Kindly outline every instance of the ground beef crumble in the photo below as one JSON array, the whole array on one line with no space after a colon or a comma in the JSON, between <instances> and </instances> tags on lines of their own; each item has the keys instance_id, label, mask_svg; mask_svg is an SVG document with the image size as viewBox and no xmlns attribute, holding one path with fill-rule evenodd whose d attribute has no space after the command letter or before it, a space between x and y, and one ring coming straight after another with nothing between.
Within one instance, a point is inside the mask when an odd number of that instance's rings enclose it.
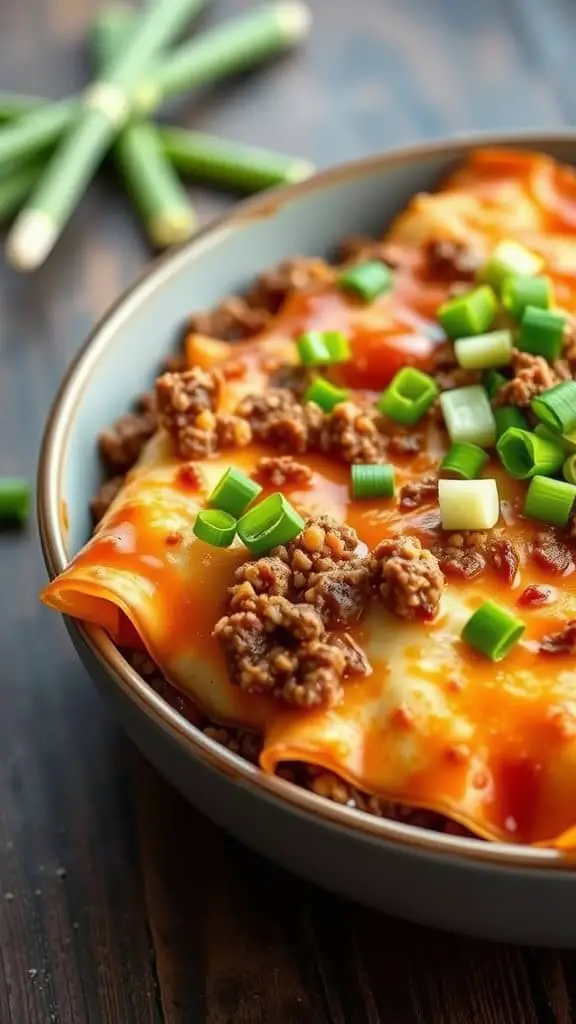
<instances>
[{"instance_id":1,"label":"ground beef crumble","mask_svg":"<svg viewBox=\"0 0 576 1024\"><path fill-rule=\"evenodd\" d=\"M486 566L487 533L483 531L462 531L448 535L439 545L433 547L433 552L436 557L443 572L450 577L470 579L475 578L482 574Z\"/></svg>"},{"instance_id":2,"label":"ground beef crumble","mask_svg":"<svg viewBox=\"0 0 576 1024\"><path fill-rule=\"evenodd\" d=\"M531 551L531 557L539 566L556 575L568 575L576 569L573 554L569 547L551 531L541 531L537 535Z\"/></svg>"},{"instance_id":3,"label":"ground beef crumble","mask_svg":"<svg viewBox=\"0 0 576 1024\"><path fill-rule=\"evenodd\" d=\"M98 440L99 452L109 473L115 475L124 474L137 462L145 445L155 432L157 427L157 416L153 396L147 392L139 398L135 412L128 413L119 418L109 427L100 433Z\"/></svg>"},{"instance_id":4,"label":"ground beef crumble","mask_svg":"<svg viewBox=\"0 0 576 1024\"><path fill-rule=\"evenodd\" d=\"M377 427L376 417L369 411L362 409L351 400L336 405L330 413L325 416L320 432L319 445L321 450L347 463L363 463L372 464L382 461L385 449L384 440Z\"/></svg>"},{"instance_id":5,"label":"ground beef crumble","mask_svg":"<svg viewBox=\"0 0 576 1024\"><path fill-rule=\"evenodd\" d=\"M323 411L313 403L300 404L293 393L284 388L272 388L262 395L250 395L241 400L235 412L249 423L254 437L258 440L271 445L281 452L303 453L312 447L316 447L324 415Z\"/></svg>"},{"instance_id":6,"label":"ground beef crumble","mask_svg":"<svg viewBox=\"0 0 576 1024\"><path fill-rule=\"evenodd\" d=\"M414 537L406 536L401 538L385 540L379 543L372 553L369 565L371 579L381 600L392 613L401 618L410 619L430 620L437 614L445 584L445 578L437 559L429 550L423 549L419 540Z\"/></svg>"},{"instance_id":7,"label":"ground beef crumble","mask_svg":"<svg viewBox=\"0 0 576 1024\"><path fill-rule=\"evenodd\" d=\"M539 651L545 654L551 655L572 654L576 653L576 620L570 620L562 629L543 638L539 644Z\"/></svg>"},{"instance_id":8,"label":"ground beef crumble","mask_svg":"<svg viewBox=\"0 0 576 1024\"><path fill-rule=\"evenodd\" d=\"M406 484L400 489L399 499L399 506L402 511L409 511L426 504L436 503L438 499L438 480L435 473L429 473L417 480L412 481Z\"/></svg>"},{"instance_id":9,"label":"ground beef crumble","mask_svg":"<svg viewBox=\"0 0 576 1024\"><path fill-rule=\"evenodd\" d=\"M512 353L511 368L513 375L512 379L498 389L493 400L495 406L510 405L522 407L529 407L532 398L547 390L559 382L559 376L544 358L514 349Z\"/></svg>"},{"instance_id":10,"label":"ground beef crumble","mask_svg":"<svg viewBox=\"0 0 576 1024\"><path fill-rule=\"evenodd\" d=\"M290 456L281 456L279 457L264 457L259 460L253 475L258 482L278 488L288 485L295 485L304 486L312 480L312 470L306 465L297 461Z\"/></svg>"},{"instance_id":11,"label":"ground beef crumble","mask_svg":"<svg viewBox=\"0 0 576 1024\"><path fill-rule=\"evenodd\" d=\"M125 480L125 476L113 476L102 484L94 496L90 504L91 513L94 525L100 522L106 512L118 494L124 484Z\"/></svg>"},{"instance_id":12,"label":"ground beef crumble","mask_svg":"<svg viewBox=\"0 0 576 1024\"><path fill-rule=\"evenodd\" d=\"M222 379L219 373L196 368L180 373L165 373L156 380L156 395L159 425L172 437L178 456L184 459L204 458L221 448L240 447L247 445L252 439L252 431L245 419L231 414L216 412L222 386Z\"/></svg>"}]
</instances>

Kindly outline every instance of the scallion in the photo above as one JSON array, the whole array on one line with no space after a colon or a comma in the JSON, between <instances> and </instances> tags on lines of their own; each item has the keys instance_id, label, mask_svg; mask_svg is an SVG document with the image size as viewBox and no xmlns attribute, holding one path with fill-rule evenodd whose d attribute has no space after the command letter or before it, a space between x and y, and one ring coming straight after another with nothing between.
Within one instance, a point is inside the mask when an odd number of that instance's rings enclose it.
<instances>
[{"instance_id":1,"label":"scallion","mask_svg":"<svg viewBox=\"0 0 576 1024\"><path fill-rule=\"evenodd\" d=\"M497 443L497 452L504 467L510 475L518 479L528 479L538 474L542 476L553 476L562 466L565 456L561 446L536 435L528 430L510 427L502 434Z\"/></svg>"},{"instance_id":2,"label":"scallion","mask_svg":"<svg viewBox=\"0 0 576 1024\"><path fill-rule=\"evenodd\" d=\"M493 410L496 426L496 435L498 439L510 428L516 428L520 430L528 430L529 426L528 422L521 409L516 406L500 406Z\"/></svg>"},{"instance_id":3,"label":"scallion","mask_svg":"<svg viewBox=\"0 0 576 1024\"><path fill-rule=\"evenodd\" d=\"M544 262L540 256L513 240L502 240L495 247L480 274L481 279L486 281L499 291L506 278L512 275L532 276L539 272Z\"/></svg>"},{"instance_id":4,"label":"scallion","mask_svg":"<svg viewBox=\"0 0 576 1024\"><path fill-rule=\"evenodd\" d=\"M338 286L342 289L353 293L366 302L370 302L392 287L393 279L392 270L384 263L377 260L372 260L354 265L341 272L337 279Z\"/></svg>"},{"instance_id":5,"label":"scallion","mask_svg":"<svg viewBox=\"0 0 576 1024\"><path fill-rule=\"evenodd\" d=\"M455 531L466 530L489 530L497 523L500 513L498 489L494 478L468 480L438 479L438 492L442 529Z\"/></svg>"},{"instance_id":6,"label":"scallion","mask_svg":"<svg viewBox=\"0 0 576 1024\"><path fill-rule=\"evenodd\" d=\"M513 347L512 334L510 330L504 329L474 336L460 338L454 342L454 350L457 361L462 368L468 370L480 370L507 365L510 361Z\"/></svg>"},{"instance_id":7,"label":"scallion","mask_svg":"<svg viewBox=\"0 0 576 1024\"><path fill-rule=\"evenodd\" d=\"M562 470L564 478L567 482L573 485L576 485L576 453L573 453L566 458L563 464Z\"/></svg>"},{"instance_id":8,"label":"scallion","mask_svg":"<svg viewBox=\"0 0 576 1024\"><path fill-rule=\"evenodd\" d=\"M28 517L30 498L30 485L26 479L15 477L0 477L0 522L13 522L24 523Z\"/></svg>"},{"instance_id":9,"label":"scallion","mask_svg":"<svg viewBox=\"0 0 576 1024\"><path fill-rule=\"evenodd\" d=\"M406 425L411 425L417 422L426 412L438 394L438 387L435 381L428 375L412 367L405 367L396 374L389 386L382 394L377 403L378 410L396 422Z\"/></svg>"},{"instance_id":10,"label":"scallion","mask_svg":"<svg viewBox=\"0 0 576 1024\"><path fill-rule=\"evenodd\" d=\"M520 320L527 306L544 309L549 309L553 299L553 291L550 279L544 276L510 275L504 282L502 289L502 304L516 321Z\"/></svg>"},{"instance_id":11,"label":"scallion","mask_svg":"<svg viewBox=\"0 0 576 1024\"><path fill-rule=\"evenodd\" d=\"M377 464L373 465L363 464L353 464L351 468L352 494L355 499L362 499L376 497L392 497L395 492L395 483L394 466L390 464Z\"/></svg>"},{"instance_id":12,"label":"scallion","mask_svg":"<svg viewBox=\"0 0 576 1024\"><path fill-rule=\"evenodd\" d=\"M238 535L250 552L256 556L263 555L274 547L287 543L298 535L304 527L304 520L282 494L277 492L263 500L242 516L238 523Z\"/></svg>"},{"instance_id":13,"label":"scallion","mask_svg":"<svg viewBox=\"0 0 576 1024\"><path fill-rule=\"evenodd\" d=\"M560 383L532 399L530 407L539 420L556 433L567 434L576 428L576 381L571 380Z\"/></svg>"},{"instance_id":14,"label":"scallion","mask_svg":"<svg viewBox=\"0 0 576 1024\"><path fill-rule=\"evenodd\" d=\"M507 378L497 370L491 369L486 372L483 377L482 382L484 389L485 389L489 399L492 399L502 386L507 383Z\"/></svg>"},{"instance_id":15,"label":"scallion","mask_svg":"<svg viewBox=\"0 0 576 1024\"><path fill-rule=\"evenodd\" d=\"M523 512L526 517L537 519L556 526L565 526L569 520L576 496L576 486L570 483L542 476L533 476L526 495Z\"/></svg>"},{"instance_id":16,"label":"scallion","mask_svg":"<svg viewBox=\"0 0 576 1024\"><path fill-rule=\"evenodd\" d=\"M237 527L237 520L227 512L219 509L205 509L198 512L193 529L194 533L199 539L212 546L222 548L229 547L235 538Z\"/></svg>"},{"instance_id":17,"label":"scallion","mask_svg":"<svg viewBox=\"0 0 576 1024\"><path fill-rule=\"evenodd\" d=\"M348 340L345 335L340 332L330 332L310 331L300 336L297 341L297 347L301 362L307 366L316 366L347 361L350 357L350 348Z\"/></svg>"},{"instance_id":18,"label":"scallion","mask_svg":"<svg viewBox=\"0 0 576 1024\"><path fill-rule=\"evenodd\" d=\"M493 412L485 391L481 385L467 386L444 392L440 395L440 402L447 430L452 442L469 443L475 444L481 447L487 447L493 444L496 438L496 426Z\"/></svg>"},{"instance_id":19,"label":"scallion","mask_svg":"<svg viewBox=\"0 0 576 1024\"><path fill-rule=\"evenodd\" d=\"M338 404L347 400L348 394L346 390L338 387L319 375L308 388L303 397L303 402L313 402L326 412L329 412Z\"/></svg>"},{"instance_id":20,"label":"scallion","mask_svg":"<svg viewBox=\"0 0 576 1024\"><path fill-rule=\"evenodd\" d=\"M216 485L207 502L212 508L221 510L236 518L242 515L250 502L262 491L262 487L256 482L248 477L236 468L231 466L225 472Z\"/></svg>"},{"instance_id":21,"label":"scallion","mask_svg":"<svg viewBox=\"0 0 576 1024\"><path fill-rule=\"evenodd\" d=\"M565 316L559 313L529 305L525 308L522 318L517 346L523 351L536 355L541 355L551 363L560 357L562 351L567 320Z\"/></svg>"},{"instance_id":22,"label":"scallion","mask_svg":"<svg viewBox=\"0 0 576 1024\"><path fill-rule=\"evenodd\" d=\"M488 454L481 448L473 444L461 443L454 443L450 448L440 463L439 474L445 478L453 478L470 480L479 477L489 459Z\"/></svg>"},{"instance_id":23,"label":"scallion","mask_svg":"<svg viewBox=\"0 0 576 1024\"><path fill-rule=\"evenodd\" d=\"M499 661L505 658L518 641L525 630L525 624L508 610L491 601L485 601L470 618L465 625L462 632L462 639L467 643L494 661Z\"/></svg>"},{"instance_id":24,"label":"scallion","mask_svg":"<svg viewBox=\"0 0 576 1024\"><path fill-rule=\"evenodd\" d=\"M483 285L467 293L449 300L439 307L437 314L438 319L446 334L451 338L457 338L461 336L480 334L488 330L494 320L497 310L497 299L492 289L488 285Z\"/></svg>"}]
</instances>

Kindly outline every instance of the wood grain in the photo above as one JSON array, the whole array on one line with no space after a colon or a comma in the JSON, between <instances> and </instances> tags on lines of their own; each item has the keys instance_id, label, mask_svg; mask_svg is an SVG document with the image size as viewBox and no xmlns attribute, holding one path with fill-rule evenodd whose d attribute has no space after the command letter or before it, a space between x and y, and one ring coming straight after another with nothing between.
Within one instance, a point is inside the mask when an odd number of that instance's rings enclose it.
<instances>
[{"instance_id":1,"label":"wood grain","mask_svg":"<svg viewBox=\"0 0 576 1024\"><path fill-rule=\"evenodd\" d=\"M36 594L44 578L34 528L23 534L0 534L1 609L0 622L0 1024L418 1024L569 1024L576 1021L576 954L499 947L429 932L355 907L301 883L239 847L193 811L135 753L106 714L79 667L60 622L37 606ZM419 138L472 129L561 125L576 116L572 69L575 13L572 0L488 0L475 4L454 0L312 0L316 30L303 51L174 106L182 122L297 153L325 165ZM52 260L31 280L0 269L0 471L33 475L42 427L56 384L93 323L149 258L141 233L116 183L103 175L75 214ZM16 0L0 7L0 88L63 95L83 85L87 71L85 33L97 0ZM204 220L228 206L230 198L193 187L191 194ZM203 19L208 24L250 7L251 0L216 0Z\"/></svg>"}]
</instances>

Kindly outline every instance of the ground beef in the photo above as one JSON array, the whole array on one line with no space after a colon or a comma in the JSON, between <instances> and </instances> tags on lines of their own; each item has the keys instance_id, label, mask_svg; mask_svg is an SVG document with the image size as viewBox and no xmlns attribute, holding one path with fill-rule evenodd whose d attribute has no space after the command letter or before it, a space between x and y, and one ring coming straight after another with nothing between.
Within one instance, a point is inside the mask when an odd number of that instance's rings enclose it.
<instances>
[{"instance_id":1,"label":"ground beef","mask_svg":"<svg viewBox=\"0 0 576 1024\"><path fill-rule=\"evenodd\" d=\"M314 403L307 403L304 407L299 403L291 391L280 388L272 388L262 395L248 395L240 402L236 412L250 424L254 437L258 440L271 445L281 451L298 453L302 453L312 447L316 446L324 414Z\"/></svg>"},{"instance_id":2,"label":"ground beef","mask_svg":"<svg viewBox=\"0 0 576 1024\"><path fill-rule=\"evenodd\" d=\"M312 480L312 471L308 466L295 460L290 456L281 456L279 457L264 457L260 459L255 469L254 478L262 484L281 489L287 485L304 486Z\"/></svg>"},{"instance_id":3,"label":"ground beef","mask_svg":"<svg viewBox=\"0 0 576 1024\"><path fill-rule=\"evenodd\" d=\"M450 390L457 387L469 386L478 383L481 376L479 372L466 370L460 367L456 359L452 343L447 342L438 346L434 351L432 363L432 374L441 391Z\"/></svg>"},{"instance_id":4,"label":"ground beef","mask_svg":"<svg viewBox=\"0 0 576 1024\"><path fill-rule=\"evenodd\" d=\"M232 414L220 412L216 414L215 421L216 445L218 449L222 449L239 448L244 447L252 441L252 431L249 423L240 416Z\"/></svg>"},{"instance_id":5,"label":"ground beef","mask_svg":"<svg viewBox=\"0 0 576 1024\"><path fill-rule=\"evenodd\" d=\"M556 537L552 531L542 531L537 534L531 553L532 559L541 567L557 575L566 575L572 573L575 568L574 558L569 547Z\"/></svg>"},{"instance_id":6,"label":"ground beef","mask_svg":"<svg viewBox=\"0 0 576 1024\"><path fill-rule=\"evenodd\" d=\"M435 473L430 473L423 476L421 479L412 481L406 484L401 488L399 506L402 511L409 511L422 506L422 505L436 503L438 499L438 481Z\"/></svg>"},{"instance_id":7,"label":"ground beef","mask_svg":"<svg viewBox=\"0 0 576 1024\"><path fill-rule=\"evenodd\" d=\"M349 400L336 405L332 411L325 416L320 433L319 445L321 450L347 463L365 463L370 464L382 461L384 450L384 440L378 429L374 415Z\"/></svg>"},{"instance_id":8,"label":"ground beef","mask_svg":"<svg viewBox=\"0 0 576 1024\"><path fill-rule=\"evenodd\" d=\"M252 441L252 433L249 423L238 416L216 412L223 381L218 373L196 367L183 373L164 373L156 382L156 394L159 423L168 433L174 442L177 453L182 459L199 459L215 453L218 449L244 446Z\"/></svg>"},{"instance_id":9,"label":"ground beef","mask_svg":"<svg viewBox=\"0 0 576 1024\"><path fill-rule=\"evenodd\" d=\"M445 583L445 578L437 559L430 551L423 549L419 540L414 537L407 536L401 538L385 540L379 543L372 553L369 564L371 580L377 591L379 597L391 612L401 618L431 620L437 613Z\"/></svg>"},{"instance_id":10,"label":"ground beef","mask_svg":"<svg viewBox=\"0 0 576 1024\"><path fill-rule=\"evenodd\" d=\"M550 655L571 654L576 653L576 620L571 620L559 631L544 637L539 644L539 652Z\"/></svg>"},{"instance_id":11,"label":"ground beef","mask_svg":"<svg viewBox=\"0 0 576 1024\"><path fill-rule=\"evenodd\" d=\"M98 490L90 503L91 514L95 525L101 520L121 489L125 480L125 476L115 476L104 482Z\"/></svg>"},{"instance_id":12,"label":"ground beef","mask_svg":"<svg viewBox=\"0 0 576 1024\"><path fill-rule=\"evenodd\" d=\"M345 633L329 633L329 642L341 648L345 656L347 664L346 676L364 677L371 674L372 668L368 660L365 652L353 639L349 634Z\"/></svg>"},{"instance_id":13,"label":"ground beef","mask_svg":"<svg viewBox=\"0 0 576 1024\"><path fill-rule=\"evenodd\" d=\"M191 317L187 325L187 331L204 335L222 340L235 340L249 337L265 329L271 320L270 313L265 309L253 306L246 297L230 296L213 309L195 314Z\"/></svg>"},{"instance_id":14,"label":"ground beef","mask_svg":"<svg viewBox=\"0 0 576 1024\"><path fill-rule=\"evenodd\" d=\"M487 534L483 531L463 531L449 535L440 545L434 547L433 552L443 572L450 577L470 579L475 578L482 574L486 566L487 540Z\"/></svg>"},{"instance_id":15,"label":"ground beef","mask_svg":"<svg viewBox=\"0 0 576 1024\"><path fill-rule=\"evenodd\" d=\"M525 607L537 607L552 604L557 598L557 593L555 589L549 586L538 584L532 584L527 586L518 598L518 605Z\"/></svg>"},{"instance_id":16,"label":"ground beef","mask_svg":"<svg viewBox=\"0 0 576 1024\"><path fill-rule=\"evenodd\" d=\"M544 358L514 349L512 355L511 368L514 375L512 379L498 389L494 398L495 406L510 405L522 407L528 407L533 397L542 393L558 383L559 379L557 374Z\"/></svg>"},{"instance_id":17,"label":"ground beef","mask_svg":"<svg viewBox=\"0 0 576 1024\"><path fill-rule=\"evenodd\" d=\"M262 748L262 739L258 735L239 728L232 728L218 727L210 724L204 726L202 731L208 737L249 762L257 765Z\"/></svg>"},{"instance_id":18,"label":"ground beef","mask_svg":"<svg viewBox=\"0 0 576 1024\"><path fill-rule=\"evenodd\" d=\"M317 609L328 628L336 629L349 626L360 619L365 609L369 597L370 583L367 563L356 560L349 565L317 574L311 584L304 592L304 600Z\"/></svg>"},{"instance_id":19,"label":"ground beef","mask_svg":"<svg viewBox=\"0 0 576 1024\"><path fill-rule=\"evenodd\" d=\"M516 578L520 565L520 556L514 544L509 540L502 538L497 538L490 541L488 545L488 557L490 564L494 570L507 585L512 586Z\"/></svg>"},{"instance_id":20,"label":"ground beef","mask_svg":"<svg viewBox=\"0 0 576 1024\"><path fill-rule=\"evenodd\" d=\"M272 554L288 565L292 573L293 585L296 591L308 590L315 583L318 575L347 566L355 565L359 560L359 539L354 529L344 524L340 524L328 516L307 519L300 535L288 544L275 548Z\"/></svg>"},{"instance_id":21,"label":"ground beef","mask_svg":"<svg viewBox=\"0 0 576 1024\"><path fill-rule=\"evenodd\" d=\"M292 392L297 399L301 400L306 391L318 374L317 370L303 365L289 365L270 361L263 367L270 375L270 386L276 388L284 388Z\"/></svg>"},{"instance_id":22,"label":"ground beef","mask_svg":"<svg viewBox=\"0 0 576 1024\"><path fill-rule=\"evenodd\" d=\"M458 281L474 281L481 263L481 257L464 243L448 239L431 239L426 243L425 251L428 275L435 280L450 283Z\"/></svg>"},{"instance_id":23,"label":"ground beef","mask_svg":"<svg viewBox=\"0 0 576 1024\"><path fill-rule=\"evenodd\" d=\"M330 283L334 277L334 269L322 259L315 257L310 258L298 256L283 261L275 267L262 273L245 295L245 301L253 308L263 309L275 315L281 308L288 297L297 292L302 292L315 285Z\"/></svg>"},{"instance_id":24,"label":"ground beef","mask_svg":"<svg viewBox=\"0 0 576 1024\"><path fill-rule=\"evenodd\" d=\"M424 446L424 436L415 432L402 432L393 434L386 438L386 450L388 455L399 458L411 456L415 455L421 452Z\"/></svg>"},{"instance_id":25,"label":"ground beef","mask_svg":"<svg viewBox=\"0 0 576 1024\"><path fill-rule=\"evenodd\" d=\"M237 568L234 575L234 585L229 591L231 610L237 610L243 608L253 608L256 596L263 594L270 596L287 596L291 588L292 576L290 569L280 558L267 556L254 561L246 561Z\"/></svg>"},{"instance_id":26,"label":"ground beef","mask_svg":"<svg viewBox=\"0 0 576 1024\"><path fill-rule=\"evenodd\" d=\"M404 250L396 244L371 238L367 236L350 236L343 239L339 244L337 250L337 262L343 264L354 264L367 261L380 261L393 268L403 263Z\"/></svg>"},{"instance_id":27,"label":"ground beef","mask_svg":"<svg viewBox=\"0 0 576 1024\"><path fill-rule=\"evenodd\" d=\"M115 475L126 473L137 461L145 445L155 432L157 427L157 416L153 394L147 393L138 399L135 412L125 414L99 435L98 442L99 452L109 472Z\"/></svg>"}]
</instances>

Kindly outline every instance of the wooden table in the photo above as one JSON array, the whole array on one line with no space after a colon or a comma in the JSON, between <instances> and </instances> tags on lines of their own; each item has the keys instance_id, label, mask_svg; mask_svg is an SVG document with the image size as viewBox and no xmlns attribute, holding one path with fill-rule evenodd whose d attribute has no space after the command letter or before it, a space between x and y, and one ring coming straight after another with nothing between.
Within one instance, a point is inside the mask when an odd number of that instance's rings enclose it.
<instances>
[{"instance_id":1,"label":"wooden table","mask_svg":"<svg viewBox=\"0 0 576 1024\"><path fill-rule=\"evenodd\" d=\"M22 535L0 535L1 606L0 625L0 1024L329 1024L562 1024L576 1020L576 954L499 947L433 933L352 906L296 881L235 844L190 808L135 753L106 712L81 669L58 617L39 608L36 596L45 576L33 525ZM573 0L312 0L316 30L306 51L182 105L181 120L298 153L325 165L416 139L469 129L562 126L576 113ZM97 317L131 280L149 255L139 230L116 184L102 180L91 190L47 267L30 279L0 270L0 472L33 474L46 411L61 375ZM62 96L84 82L87 71L84 37L96 0L5 0L0 9L0 87ZM191 191L204 219L229 205L230 198L195 188ZM250 7L250 0L217 0L207 22Z\"/></svg>"}]
</instances>

